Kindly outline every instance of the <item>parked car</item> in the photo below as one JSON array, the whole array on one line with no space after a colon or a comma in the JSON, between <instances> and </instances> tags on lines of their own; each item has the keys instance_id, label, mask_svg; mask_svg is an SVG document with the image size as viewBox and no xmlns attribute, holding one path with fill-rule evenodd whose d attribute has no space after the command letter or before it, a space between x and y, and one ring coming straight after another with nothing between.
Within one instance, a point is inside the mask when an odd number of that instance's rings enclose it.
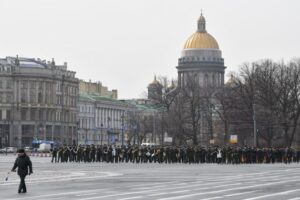
<instances>
[{"instance_id":1,"label":"parked car","mask_svg":"<svg viewBox=\"0 0 300 200\"><path fill-rule=\"evenodd\" d=\"M32 152L34 150L32 149L34 148L30 147L26 146L28 147L24 147L25 152Z\"/></svg>"},{"instance_id":2,"label":"parked car","mask_svg":"<svg viewBox=\"0 0 300 200\"><path fill-rule=\"evenodd\" d=\"M149 147L156 146L156 144L154 143L142 143L141 146L145 146Z\"/></svg>"},{"instance_id":3,"label":"parked car","mask_svg":"<svg viewBox=\"0 0 300 200\"><path fill-rule=\"evenodd\" d=\"M42 143L41 145L40 143L39 149L38 147L37 152L44 152L42 153L50 152L51 146L50 144Z\"/></svg>"},{"instance_id":4,"label":"parked car","mask_svg":"<svg viewBox=\"0 0 300 200\"><path fill-rule=\"evenodd\" d=\"M1 149L0 148L0 153L16 153L17 149L18 148L12 147L6 147Z\"/></svg>"}]
</instances>

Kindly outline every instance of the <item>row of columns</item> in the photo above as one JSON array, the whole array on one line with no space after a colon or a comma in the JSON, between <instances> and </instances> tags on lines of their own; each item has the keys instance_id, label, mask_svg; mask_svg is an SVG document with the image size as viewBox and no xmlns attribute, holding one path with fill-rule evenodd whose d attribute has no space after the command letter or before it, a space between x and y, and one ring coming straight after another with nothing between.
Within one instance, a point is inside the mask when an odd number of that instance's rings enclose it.
<instances>
[{"instance_id":1,"label":"row of columns","mask_svg":"<svg viewBox=\"0 0 300 200\"><path fill-rule=\"evenodd\" d=\"M196 74L196 78L199 83L200 86L204 86L207 84L209 85L220 86L224 85L224 73L222 72L179 72L178 75L178 85L181 87L183 87L188 83L186 82L191 80L191 78L194 78L194 74Z\"/></svg>"},{"instance_id":2,"label":"row of columns","mask_svg":"<svg viewBox=\"0 0 300 200\"><path fill-rule=\"evenodd\" d=\"M124 110L111 108L101 107L97 108L96 109L95 117L96 125L95 123L96 128L104 128L121 129L122 127L122 116L124 116ZM101 125L102 123L102 127Z\"/></svg>"}]
</instances>

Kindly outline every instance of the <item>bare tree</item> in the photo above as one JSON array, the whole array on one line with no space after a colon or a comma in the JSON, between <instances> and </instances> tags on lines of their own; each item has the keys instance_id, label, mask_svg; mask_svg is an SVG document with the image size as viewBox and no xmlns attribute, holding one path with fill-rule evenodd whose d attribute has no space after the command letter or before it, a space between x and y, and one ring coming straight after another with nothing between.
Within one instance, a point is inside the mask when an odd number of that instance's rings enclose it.
<instances>
[{"instance_id":1,"label":"bare tree","mask_svg":"<svg viewBox=\"0 0 300 200\"><path fill-rule=\"evenodd\" d=\"M279 110L281 123L283 127L286 146L291 146L293 142L295 134L297 130L300 113L300 105L299 101L300 87L300 63L299 59L292 61L286 65L282 64L280 66L280 72L278 75L278 90L275 97L279 100L278 108Z\"/></svg>"},{"instance_id":2,"label":"bare tree","mask_svg":"<svg viewBox=\"0 0 300 200\"><path fill-rule=\"evenodd\" d=\"M214 112L217 113L223 124L224 132L223 144L227 144L229 137L229 130L232 111L234 108L234 103L236 102L232 92L234 86L235 88L235 84L233 81L231 84L226 85L223 87L217 90L214 96L215 101L213 107L212 107ZM232 75L231 79L234 81L234 77Z\"/></svg>"},{"instance_id":3,"label":"bare tree","mask_svg":"<svg viewBox=\"0 0 300 200\"><path fill-rule=\"evenodd\" d=\"M294 60L287 64L282 63L276 63L269 60L264 60L259 62L255 62L250 65L246 64L242 67L238 77L236 77L236 87L232 87L234 94L232 95L235 99L234 100L233 109L241 122L239 126L240 128L242 124L248 124L250 128L254 121L254 119L257 123L258 134L259 138L264 140L269 147L280 137L282 130L284 135L286 146L291 146L297 131L300 114L299 94L300 82L300 71L299 60ZM230 119L231 123L235 119Z\"/></svg>"},{"instance_id":4,"label":"bare tree","mask_svg":"<svg viewBox=\"0 0 300 200\"><path fill-rule=\"evenodd\" d=\"M197 78L198 77L192 74L191 74L186 76L188 81L187 81L184 86L180 89L178 97L182 107L181 111L185 114L183 114L185 120L182 122L185 122L186 126L186 128L190 128L191 135L192 137L193 145L198 145L198 135L200 134L201 128L201 118L202 120L205 114L205 111L207 111L206 107L204 105L205 101L204 100L204 91L205 91L204 87L201 87ZM185 135L188 136L188 134Z\"/></svg>"}]
</instances>

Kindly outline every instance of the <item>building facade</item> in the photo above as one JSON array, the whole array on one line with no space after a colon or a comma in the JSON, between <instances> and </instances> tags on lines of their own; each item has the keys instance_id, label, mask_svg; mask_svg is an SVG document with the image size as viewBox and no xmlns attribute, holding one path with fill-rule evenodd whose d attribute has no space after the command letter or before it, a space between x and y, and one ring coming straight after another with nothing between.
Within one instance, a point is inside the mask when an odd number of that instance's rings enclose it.
<instances>
[{"instance_id":1,"label":"building facade","mask_svg":"<svg viewBox=\"0 0 300 200\"><path fill-rule=\"evenodd\" d=\"M79 144L93 144L97 145L110 144L117 144L119 145L127 143L127 136L126 132L128 131L127 125L128 113L135 109L135 107L123 101L105 97L103 97L97 94L93 94L81 93L79 100L79 111L80 109L79 118Z\"/></svg>"},{"instance_id":2,"label":"building facade","mask_svg":"<svg viewBox=\"0 0 300 200\"><path fill-rule=\"evenodd\" d=\"M75 72L67 70L67 62L63 65L56 65L53 59L51 63L40 59L9 57L0 60L0 114L1 146L13 146L18 147L31 146L33 140L50 140L59 143L71 144L76 142L77 112L77 106L79 87L79 81L75 76Z\"/></svg>"},{"instance_id":3,"label":"building facade","mask_svg":"<svg viewBox=\"0 0 300 200\"><path fill-rule=\"evenodd\" d=\"M178 66L176 67L178 72L178 78L176 91L178 91L180 95L184 96L187 92L190 94L194 93L195 94L199 93L198 97L200 102L201 96L206 98L206 104L200 103L196 104L201 114L199 122L200 129L197 134L197 144L205 145L213 144L216 136L213 129L213 122L216 118L213 110L211 106L214 101L214 93L220 88L224 87L224 77L225 69L224 60L222 57L222 52L219 47L218 43L214 37L207 32L206 27L206 21L202 13L201 14L197 22L197 31L190 36L186 41L180 57L178 60ZM212 103L207 103L208 100Z\"/></svg>"},{"instance_id":4,"label":"building facade","mask_svg":"<svg viewBox=\"0 0 300 200\"><path fill-rule=\"evenodd\" d=\"M113 99L118 99L118 91L115 89L111 90L108 90L108 87L104 86L103 86L101 82L95 82L80 80L79 88L81 93L96 94L97 94L100 96L101 96Z\"/></svg>"}]
</instances>

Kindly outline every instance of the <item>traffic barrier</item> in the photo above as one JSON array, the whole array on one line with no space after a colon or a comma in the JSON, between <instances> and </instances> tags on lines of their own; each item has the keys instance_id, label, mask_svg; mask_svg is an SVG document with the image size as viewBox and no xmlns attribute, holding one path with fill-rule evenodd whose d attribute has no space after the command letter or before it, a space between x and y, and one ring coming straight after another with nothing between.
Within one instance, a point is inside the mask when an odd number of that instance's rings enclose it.
<instances>
[{"instance_id":1,"label":"traffic barrier","mask_svg":"<svg viewBox=\"0 0 300 200\"><path fill-rule=\"evenodd\" d=\"M30 156L35 157L51 157L51 154L49 153L31 153Z\"/></svg>"}]
</instances>

